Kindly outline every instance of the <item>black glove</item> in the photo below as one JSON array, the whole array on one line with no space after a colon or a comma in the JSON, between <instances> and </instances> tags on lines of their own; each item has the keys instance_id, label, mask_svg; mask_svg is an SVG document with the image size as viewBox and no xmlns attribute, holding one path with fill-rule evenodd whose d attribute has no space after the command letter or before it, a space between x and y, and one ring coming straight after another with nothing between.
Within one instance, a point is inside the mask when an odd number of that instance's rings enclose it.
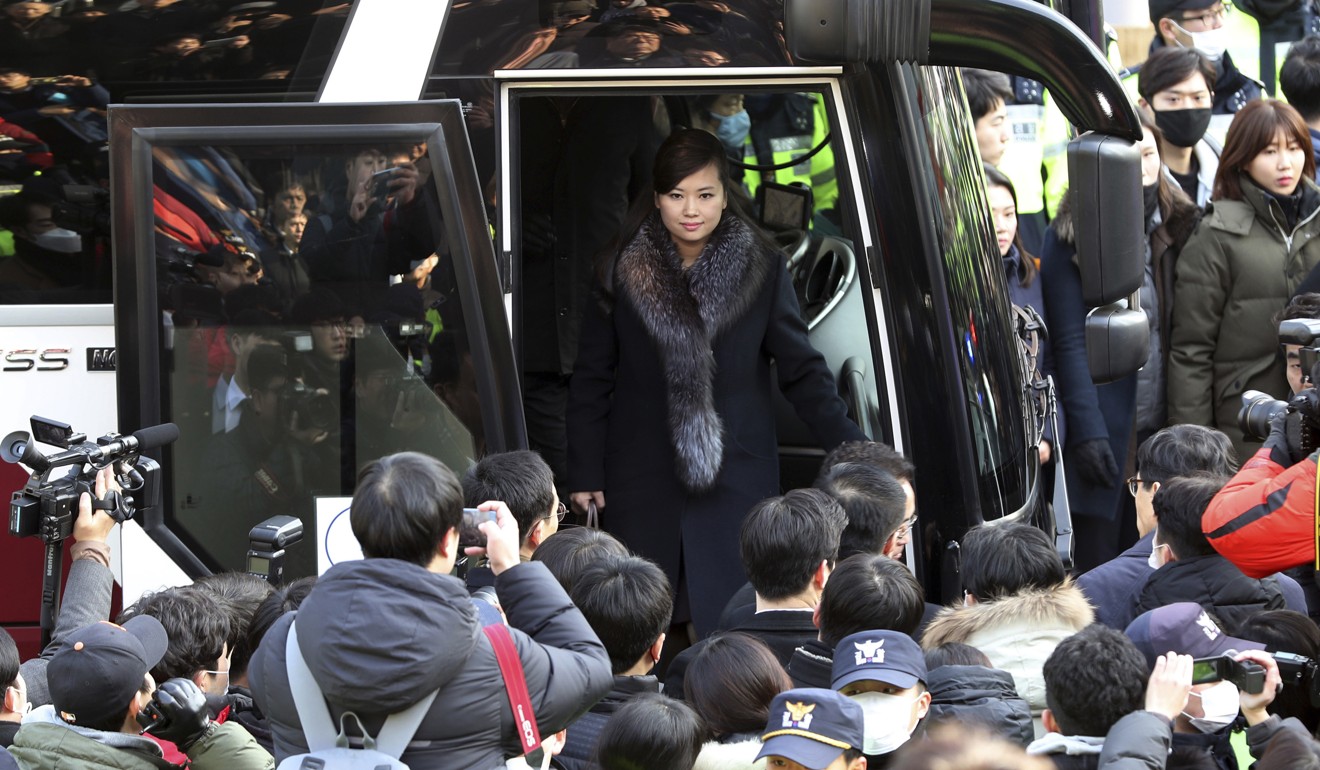
<instances>
[{"instance_id":1,"label":"black glove","mask_svg":"<svg viewBox=\"0 0 1320 770\"><path fill-rule=\"evenodd\" d=\"M1080 477L1091 486L1110 488L1114 487L1119 473L1108 439L1098 438L1082 441L1072 447L1066 458L1065 463L1074 465Z\"/></svg>"},{"instance_id":2,"label":"black glove","mask_svg":"<svg viewBox=\"0 0 1320 770\"><path fill-rule=\"evenodd\" d=\"M212 728L206 696L193 681L182 678L172 678L157 688L153 700L164 718L163 723L149 731L154 735L174 743L185 753Z\"/></svg>"},{"instance_id":3,"label":"black glove","mask_svg":"<svg viewBox=\"0 0 1320 770\"><path fill-rule=\"evenodd\" d=\"M1286 468L1295 463L1292 442L1289 437L1288 414L1287 410L1279 409L1270 420L1270 432L1264 443L1262 448L1269 450L1270 460Z\"/></svg>"}]
</instances>

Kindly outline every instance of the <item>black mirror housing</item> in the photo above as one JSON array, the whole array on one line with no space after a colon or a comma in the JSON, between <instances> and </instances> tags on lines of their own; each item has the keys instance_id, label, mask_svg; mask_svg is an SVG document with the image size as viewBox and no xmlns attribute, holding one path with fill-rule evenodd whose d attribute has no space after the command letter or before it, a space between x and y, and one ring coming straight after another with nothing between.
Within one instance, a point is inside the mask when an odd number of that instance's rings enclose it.
<instances>
[{"instance_id":1,"label":"black mirror housing","mask_svg":"<svg viewBox=\"0 0 1320 770\"><path fill-rule=\"evenodd\" d=\"M1083 299L1088 307L1098 307L1118 301L1139 289L1143 282L1145 265L1144 216L1141 189L1140 151L1136 143L1114 136L1088 132L1070 142L1068 152L1070 195L1074 196L1073 211L1086 214L1074 217L1077 259L1082 281Z\"/></svg>"},{"instance_id":2,"label":"black mirror housing","mask_svg":"<svg viewBox=\"0 0 1320 770\"><path fill-rule=\"evenodd\" d=\"M1128 308L1125 303L1117 303L1094 309L1086 319L1085 332L1088 363L1093 381L1099 385L1120 379L1138 370L1145 364L1149 350L1150 331L1147 317L1142 310Z\"/></svg>"}]
</instances>

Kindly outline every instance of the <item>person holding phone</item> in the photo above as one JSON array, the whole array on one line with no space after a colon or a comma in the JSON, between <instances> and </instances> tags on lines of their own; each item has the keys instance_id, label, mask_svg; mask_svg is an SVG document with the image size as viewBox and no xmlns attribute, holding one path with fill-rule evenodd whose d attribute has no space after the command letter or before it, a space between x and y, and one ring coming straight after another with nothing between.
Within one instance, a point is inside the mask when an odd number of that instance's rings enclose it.
<instances>
[{"instance_id":1,"label":"person holding phone","mask_svg":"<svg viewBox=\"0 0 1320 770\"><path fill-rule=\"evenodd\" d=\"M708 131L679 129L662 144L654 161L652 192L636 202L616 244L604 252L597 302L586 307L577 361L571 380L568 410L569 487L576 510L601 510L604 526L639 554L660 563L677 589L675 623L692 621L701 635L712 631L726 602L745 581L738 545L742 519L757 501L778 494L778 450L772 406L771 362L776 363L779 387L825 449L866 437L851 419L823 357L811 346L782 254L751 222L736 184L730 180L724 145Z\"/></svg>"}]
</instances>

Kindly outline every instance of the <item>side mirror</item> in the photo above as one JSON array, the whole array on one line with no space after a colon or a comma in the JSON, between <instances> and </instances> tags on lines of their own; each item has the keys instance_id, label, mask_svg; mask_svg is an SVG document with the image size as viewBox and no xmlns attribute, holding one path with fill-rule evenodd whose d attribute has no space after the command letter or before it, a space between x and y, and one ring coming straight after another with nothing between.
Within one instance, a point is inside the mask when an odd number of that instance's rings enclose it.
<instances>
[{"instance_id":1,"label":"side mirror","mask_svg":"<svg viewBox=\"0 0 1320 770\"><path fill-rule=\"evenodd\" d=\"M1143 244L1144 218L1141 190L1140 152L1136 143L1114 136L1089 132L1071 141L1068 148L1068 166L1074 216L1076 252L1082 282L1083 300L1089 308L1115 303L1141 288L1144 276L1145 249Z\"/></svg>"},{"instance_id":2,"label":"side mirror","mask_svg":"<svg viewBox=\"0 0 1320 770\"><path fill-rule=\"evenodd\" d=\"M1122 302L1094 309L1086 319L1085 329L1088 364L1093 381L1099 384L1115 381L1136 371L1146 362L1149 350L1150 330L1144 310L1130 309Z\"/></svg>"}]
</instances>

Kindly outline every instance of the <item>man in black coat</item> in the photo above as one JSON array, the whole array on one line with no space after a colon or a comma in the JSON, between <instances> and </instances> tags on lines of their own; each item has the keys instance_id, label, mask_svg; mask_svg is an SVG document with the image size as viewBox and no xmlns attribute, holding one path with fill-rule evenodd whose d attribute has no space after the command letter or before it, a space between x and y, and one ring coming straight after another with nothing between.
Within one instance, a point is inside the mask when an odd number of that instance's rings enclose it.
<instances>
[{"instance_id":1,"label":"man in black coat","mask_svg":"<svg viewBox=\"0 0 1320 770\"><path fill-rule=\"evenodd\" d=\"M308 750L288 676L286 657L289 635L296 622L298 648L336 719L346 711L355 711L369 733L377 734L386 718L439 691L401 760L414 769L499 767L522 746L492 642L482 631L478 611L461 580L450 575L458 554L464 497L457 477L436 459L415 453L401 453L376 460L364 467L351 505L350 522L366 559L339 563L325 573L295 615L285 615L270 628L252 659L248 672L256 703L269 718L277 761ZM488 502L478 507L496 513L498 519L480 524L486 552L541 736L549 736L573 722L611 689L610 660L597 635L543 564L519 561L520 540L515 518L502 502Z\"/></svg>"},{"instance_id":2,"label":"man in black coat","mask_svg":"<svg viewBox=\"0 0 1320 770\"><path fill-rule=\"evenodd\" d=\"M747 633L766 643L782 665L787 665L797 648L818 638L814 615L838 554L840 536L847 522L843 509L828 495L816 489L801 489L764 500L756 505L743 522L740 540L742 562L756 592L756 613L744 623L730 630ZM703 645L699 644L682 651L671 663L665 681L667 695L683 698L686 669Z\"/></svg>"},{"instance_id":3,"label":"man in black coat","mask_svg":"<svg viewBox=\"0 0 1320 770\"><path fill-rule=\"evenodd\" d=\"M1159 566L1143 588L1137 603L1137 612L1143 612L1177 602L1196 602L1232 629L1252 615L1263 610L1284 609L1285 603L1277 582L1270 578L1259 580L1247 577L1232 563L1215 552L1204 536L1201 523L1203 513L1224 482L1223 477L1190 477L1169 481L1156 493L1153 503L1157 527L1152 555L1152 566Z\"/></svg>"}]
</instances>

